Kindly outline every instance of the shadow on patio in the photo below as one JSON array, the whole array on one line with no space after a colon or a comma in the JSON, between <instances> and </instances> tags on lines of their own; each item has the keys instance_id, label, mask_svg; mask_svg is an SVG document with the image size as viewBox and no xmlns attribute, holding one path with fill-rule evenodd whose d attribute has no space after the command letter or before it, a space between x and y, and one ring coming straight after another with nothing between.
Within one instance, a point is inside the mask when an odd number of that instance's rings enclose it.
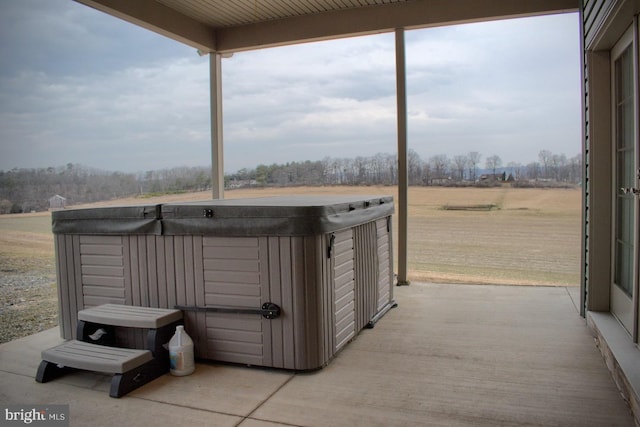
<instances>
[{"instance_id":1,"label":"shadow on patio","mask_svg":"<svg viewBox=\"0 0 640 427\"><path fill-rule=\"evenodd\" d=\"M577 288L414 284L394 289L399 307L391 311L371 330L365 330L322 370L310 374L209 363L197 364L196 372L188 377L163 376L118 400L108 397L109 377L81 371L45 384L36 383L34 378L42 351L61 341L57 328L0 345L0 400L6 404L70 404L70 425L207 425L211 426L328 425L404 426L409 425L557 425L568 426L635 425L630 410L618 391L589 330L577 311Z\"/></svg>"}]
</instances>

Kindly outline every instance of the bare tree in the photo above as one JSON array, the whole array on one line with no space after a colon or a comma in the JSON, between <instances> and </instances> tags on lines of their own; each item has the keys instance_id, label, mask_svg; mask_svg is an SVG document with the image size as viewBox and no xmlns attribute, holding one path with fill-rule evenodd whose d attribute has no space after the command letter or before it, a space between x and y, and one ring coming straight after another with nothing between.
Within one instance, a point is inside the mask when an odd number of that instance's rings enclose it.
<instances>
[{"instance_id":1,"label":"bare tree","mask_svg":"<svg viewBox=\"0 0 640 427\"><path fill-rule=\"evenodd\" d=\"M459 181L463 181L464 179L465 168L469 162L468 156L464 155L455 155L453 158L453 164L454 168L457 173L457 180Z\"/></svg>"},{"instance_id":2,"label":"bare tree","mask_svg":"<svg viewBox=\"0 0 640 427\"><path fill-rule=\"evenodd\" d=\"M540 164L537 162L532 162L527 165L526 168L528 178L532 180L536 180L539 178L540 172Z\"/></svg>"},{"instance_id":3,"label":"bare tree","mask_svg":"<svg viewBox=\"0 0 640 427\"><path fill-rule=\"evenodd\" d=\"M398 171L397 173L398 165L397 154L387 156L387 164L386 168L388 172L387 173L388 184L393 184L397 183Z\"/></svg>"},{"instance_id":4,"label":"bare tree","mask_svg":"<svg viewBox=\"0 0 640 427\"><path fill-rule=\"evenodd\" d=\"M522 170L523 166L520 163L516 162L508 162L507 167L511 169L511 174L515 180L519 180L521 178L522 174Z\"/></svg>"},{"instance_id":5,"label":"bare tree","mask_svg":"<svg viewBox=\"0 0 640 427\"><path fill-rule=\"evenodd\" d=\"M575 183L579 183L582 179L582 156L583 155L579 154L569 159L568 169L569 167L569 181Z\"/></svg>"},{"instance_id":6,"label":"bare tree","mask_svg":"<svg viewBox=\"0 0 640 427\"><path fill-rule=\"evenodd\" d=\"M478 152L472 151L474 152L469 152L467 156L468 160L469 170L470 174L470 178L472 181L476 181L477 177L477 167L480 162L481 158L481 154Z\"/></svg>"},{"instance_id":7,"label":"bare tree","mask_svg":"<svg viewBox=\"0 0 640 427\"><path fill-rule=\"evenodd\" d=\"M425 185L431 185L432 177L433 179L432 167L430 163L428 162L424 162L423 166L422 183Z\"/></svg>"},{"instance_id":8,"label":"bare tree","mask_svg":"<svg viewBox=\"0 0 640 427\"><path fill-rule=\"evenodd\" d=\"M553 154L548 150L541 150L539 153L539 159L543 167L543 178L547 178L548 179L550 177L549 170L552 160Z\"/></svg>"},{"instance_id":9,"label":"bare tree","mask_svg":"<svg viewBox=\"0 0 640 427\"><path fill-rule=\"evenodd\" d=\"M7 214L11 213L11 209L13 205L12 202L6 199L1 199L0 202L0 214Z\"/></svg>"},{"instance_id":10,"label":"bare tree","mask_svg":"<svg viewBox=\"0 0 640 427\"><path fill-rule=\"evenodd\" d=\"M497 168L501 167L502 163L501 159L498 155L494 155L489 157L486 160L486 167L487 169L491 169L494 177L495 177L496 171Z\"/></svg>"},{"instance_id":11,"label":"bare tree","mask_svg":"<svg viewBox=\"0 0 640 427\"><path fill-rule=\"evenodd\" d=\"M562 154L558 155L554 154L551 160L552 168L554 177L556 181L566 181L567 177L566 168L567 164L567 160L566 155Z\"/></svg>"},{"instance_id":12,"label":"bare tree","mask_svg":"<svg viewBox=\"0 0 640 427\"><path fill-rule=\"evenodd\" d=\"M358 184L362 184L366 182L366 159L361 156L355 157L354 166L354 172L356 177L355 182Z\"/></svg>"},{"instance_id":13,"label":"bare tree","mask_svg":"<svg viewBox=\"0 0 640 427\"><path fill-rule=\"evenodd\" d=\"M384 168L385 162L385 156L381 153L377 153L372 159L372 170L374 178L374 184L381 184L383 179L383 173L385 172Z\"/></svg>"},{"instance_id":14,"label":"bare tree","mask_svg":"<svg viewBox=\"0 0 640 427\"><path fill-rule=\"evenodd\" d=\"M408 179L410 185L414 185L420 183L422 174L422 161L418 153L411 149L408 149Z\"/></svg>"},{"instance_id":15,"label":"bare tree","mask_svg":"<svg viewBox=\"0 0 640 427\"><path fill-rule=\"evenodd\" d=\"M430 162L432 166L432 171L435 179L441 180L448 178L448 167L450 163L449 159L448 159L447 155L442 154L438 155L430 157Z\"/></svg>"}]
</instances>

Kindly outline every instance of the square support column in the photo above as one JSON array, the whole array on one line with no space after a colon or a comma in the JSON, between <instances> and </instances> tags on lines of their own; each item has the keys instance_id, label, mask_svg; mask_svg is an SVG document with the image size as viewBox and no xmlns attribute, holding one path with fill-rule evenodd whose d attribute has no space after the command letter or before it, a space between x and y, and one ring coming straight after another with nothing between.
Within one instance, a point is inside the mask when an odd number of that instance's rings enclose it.
<instances>
[{"instance_id":1,"label":"square support column","mask_svg":"<svg viewBox=\"0 0 640 427\"><path fill-rule=\"evenodd\" d=\"M405 58L405 52L404 29L395 29L396 73L397 100L398 174L398 269L397 285L408 285L408 244L407 240L408 234L408 178L407 121L406 71Z\"/></svg>"},{"instance_id":2,"label":"square support column","mask_svg":"<svg viewBox=\"0 0 640 427\"><path fill-rule=\"evenodd\" d=\"M222 88L221 55L217 53L210 53L210 85L211 121L211 144L212 166L212 195L213 199L224 199L224 168L223 145L223 126L222 103Z\"/></svg>"}]
</instances>

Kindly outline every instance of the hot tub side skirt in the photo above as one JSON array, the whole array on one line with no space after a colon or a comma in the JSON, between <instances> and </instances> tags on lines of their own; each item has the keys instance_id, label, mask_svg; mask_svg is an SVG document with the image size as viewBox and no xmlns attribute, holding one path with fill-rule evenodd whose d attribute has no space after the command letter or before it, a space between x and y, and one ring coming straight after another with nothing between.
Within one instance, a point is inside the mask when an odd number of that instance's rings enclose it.
<instances>
[{"instance_id":1,"label":"hot tub side skirt","mask_svg":"<svg viewBox=\"0 0 640 427\"><path fill-rule=\"evenodd\" d=\"M355 291L354 300L356 304L355 331L359 331L370 323L375 316L393 302L393 263L391 217L378 219L374 222L367 223L353 228L354 236L354 251Z\"/></svg>"},{"instance_id":2,"label":"hot tub side skirt","mask_svg":"<svg viewBox=\"0 0 640 427\"><path fill-rule=\"evenodd\" d=\"M79 252L79 236L63 235L54 235L54 249L56 256L56 264L57 288L59 308L58 312L60 333L62 338L69 339L75 338L75 326L77 323L77 313L83 305L82 298L82 284L78 279L80 278L75 269L81 267Z\"/></svg>"},{"instance_id":3,"label":"hot tub side skirt","mask_svg":"<svg viewBox=\"0 0 640 427\"><path fill-rule=\"evenodd\" d=\"M194 340L197 358L298 370L316 369L325 365L381 310L393 300L391 216L333 232L308 236L260 236L244 237L185 235L109 235L55 234L61 336L66 339L75 338L78 310L106 303L116 303L149 307L172 308L177 305L193 307L217 306L256 309L269 301L281 307L281 317L266 320L262 315L192 311L185 311L185 326ZM145 331L118 330L117 345L144 348Z\"/></svg>"},{"instance_id":4,"label":"hot tub side skirt","mask_svg":"<svg viewBox=\"0 0 640 427\"><path fill-rule=\"evenodd\" d=\"M107 303L112 303L150 307L173 307L175 300L175 289L169 288L170 282L166 273L167 267L164 255L164 239L154 235L128 235L122 236L100 235L74 235L55 234L55 246L57 261L58 293L60 306L59 315L61 336L66 339L76 338L77 311ZM116 342L120 345L131 345L137 348L144 348L145 331L136 331L119 330Z\"/></svg>"},{"instance_id":5,"label":"hot tub side skirt","mask_svg":"<svg viewBox=\"0 0 640 427\"><path fill-rule=\"evenodd\" d=\"M377 259L378 275L377 280L377 309L375 314L377 314L386 308L390 304L395 304L393 289L394 278L393 267L393 252L392 229L392 219L390 216L386 218L380 219L376 221L377 247L378 254Z\"/></svg>"},{"instance_id":6,"label":"hot tub side skirt","mask_svg":"<svg viewBox=\"0 0 640 427\"><path fill-rule=\"evenodd\" d=\"M324 236L290 237L222 237L204 236L202 240L203 271L202 280L184 281L176 285L176 290L184 286L189 290L183 294L179 293L177 299L179 305L203 307L220 307L244 309L256 309L268 302L276 303L281 309L281 315L275 319L267 319L260 315L250 314L187 311L187 328L192 333L198 357L215 360L291 369L311 369L324 364L319 341L323 335L322 326L317 314L321 311L321 272L320 265L323 261L318 255L323 246ZM176 261L176 277L181 277L181 269L190 270L190 266L180 267L184 259ZM173 236L174 242L180 241L184 236Z\"/></svg>"}]
</instances>

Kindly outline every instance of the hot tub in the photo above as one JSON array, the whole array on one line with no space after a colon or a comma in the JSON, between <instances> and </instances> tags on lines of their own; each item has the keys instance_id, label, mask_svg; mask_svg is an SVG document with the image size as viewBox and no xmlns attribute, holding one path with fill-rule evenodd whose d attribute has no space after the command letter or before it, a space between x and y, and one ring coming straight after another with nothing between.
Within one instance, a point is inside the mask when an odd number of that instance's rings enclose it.
<instances>
[{"instance_id":1,"label":"hot tub","mask_svg":"<svg viewBox=\"0 0 640 427\"><path fill-rule=\"evenodd\" d=\"M57 263L61 335L67 339L74 338L78 310L105 303L181 309L185 312L186 329L193 339L197 358L297 370L315 369L323 366L363 328L373 323L394 305L391 216L394 210L393 199L388 196L291 196L266 198L217 200L201 202L57 211L52 214ZM124 333L119 338L124 346L143 347L142 337Z\"/></svg>"}]
</instances>

